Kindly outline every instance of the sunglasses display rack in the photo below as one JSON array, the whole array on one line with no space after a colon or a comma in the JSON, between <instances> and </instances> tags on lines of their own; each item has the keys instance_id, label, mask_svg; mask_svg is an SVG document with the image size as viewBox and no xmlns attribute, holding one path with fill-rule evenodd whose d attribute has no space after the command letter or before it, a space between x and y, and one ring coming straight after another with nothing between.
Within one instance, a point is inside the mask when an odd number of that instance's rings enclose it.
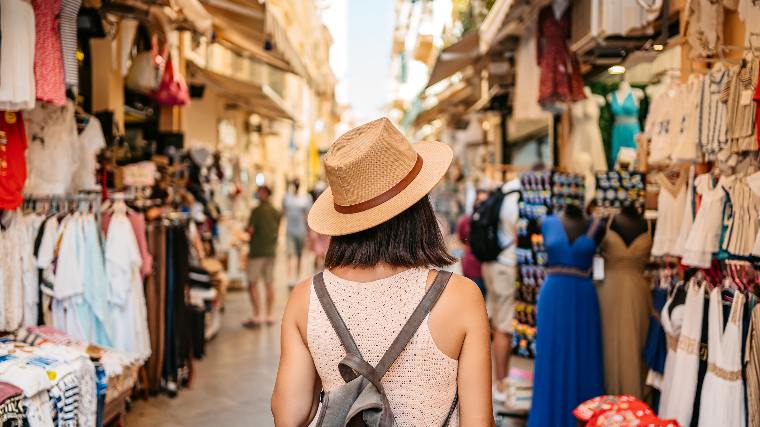
<instances>
[{"instance_id":1,"label":"sunglasses display rack","mask_svg":"<svg viewBox=\"0 0 760 427\"><path fill-rule=\"evenodd\" d=\"M545 276L544 266L547 258L541 232L541 223L543 218L569 204L583 206L584 194L584 178L579 175L548 171L534 171L521 174L521 197L519 205L519 218L517 226L518 241L516 255L518 267L515 294L515 312L513 322L514 329L513 342L513 353L524 357L533 358L535 354L536 320L536 304L539 292Z\"/></svg>"},{"instance_id":2,"label":"sunglasses display rack","mask_svg":"<svg viewBox=\"0 0 760 427\"><path fill-rule=\"evenodd\" d=\"M616 171L596 172L596 179L595 203L597 207L608 209L617 209L629 206L633 206L643 211L645 203L646 187L646 179L643 173L620 170Z\"/></svg>"}]
</instances>

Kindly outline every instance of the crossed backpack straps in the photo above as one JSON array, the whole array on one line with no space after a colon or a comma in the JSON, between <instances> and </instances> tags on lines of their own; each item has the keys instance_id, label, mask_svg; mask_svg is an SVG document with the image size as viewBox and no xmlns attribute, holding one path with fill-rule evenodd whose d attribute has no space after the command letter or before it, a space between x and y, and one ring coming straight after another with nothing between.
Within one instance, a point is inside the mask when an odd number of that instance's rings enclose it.
<instances>
[{"instance_id":1,"label":"crossed backpack straps","mask_svg":"<svg viewBox=\"0 0 760 427\"><path fill-rule=\"evenodd\" d=\"M401 330L375 367L373 367L364 360L360 351L342 317L335 306L326 288L322 272L315 275L313 281L316 294L324 311L347 353L346 357L340 363L339 370L343 379L348 382L361 375L371 382L380 393L384 393L381 380L391 366L403 351L422 323L435 305L445 289L452 274L447 271L438 271L432 284ZM449 414L449 418L455 409L458 398L456 396Z\"/></svg>"}]
</instances>

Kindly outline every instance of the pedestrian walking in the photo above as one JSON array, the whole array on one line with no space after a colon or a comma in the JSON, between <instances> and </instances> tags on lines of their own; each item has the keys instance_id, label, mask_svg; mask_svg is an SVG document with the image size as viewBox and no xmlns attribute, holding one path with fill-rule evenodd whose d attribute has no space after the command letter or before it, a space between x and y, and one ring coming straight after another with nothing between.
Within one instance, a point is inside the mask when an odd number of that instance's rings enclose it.
<instances>
[{"instance_id":1,"label":"pedestrian walking","mask_svg":"<svg viewBox=\"0 0 760 427\"><path fill-rule=\"evenodd\" d=\"M291 182L288 191L284 198L283 205L283 210L286 221L286 237L288 264L288 283L289 287L294 286L296 281L301 279L301 263L308 232L307 221L307 215L312 203L310 196L303 194L299 194L300 185L300 181L296 179Z\"/></svg>"},{"instance_id":2,"label":"pedestrian walking","mask_svg":"<svg viewBox=\"0 0 760 427\"><path fill-rule=\"evenodd\" d=\"M382 118L356 128L341 136L324 156L325 173L330 186L314 203L308 218L311 229L331 237L323 272L297 284L286 307L281 334L281 357L272 403L276 427L308 425L316 415L318 426L354 425L356 418L349 419L341 409L354 408L358 418L373 419L370 425L454 426L461 425L493 426L491 387L489 326L483 298L475 285L464 277L437 270L454 262L443 240L428 194L449 168L453 155L449 147L440 143L410 144L388 119ZM314 411L321 400L321 409Z\"/></svg>"},{"instance_id":3,"label":"pedestrian walking","mask_svg":"<svg viewBox=\"0 0 760 427\"><path fill-rule=\"evenodd\" d=\"M248 225L248 231L251 236L248 265L248 279L249 285L248 289L253 311L253 317L242 324L246 327L255 327L264 323L269 324L273 323L272 311L274 302L274 268L276 249L281 215L270 202L271 190L268 186L260 186L257 191L256 196L260 203L252 210ZM266 318L264 316L258 286L260 281L264 281L265 305Z\"/></svg>"},{"instance_id":4,"label":"pedestrian walking","mask_svg":"<svg viewBox=\"0 0 760 427\"><path fill-rule=\"evenodd\" d=\"M472 252L470 245L470 227L471 215L465 214L460 217L456 227L456 234L463 246L463 254L461 262L463 275L474 282L478 287L485 298L487 294L482 272L482 264ZM476 198L473 208L477 208L478 204L485 200L489 194L485 191L477 191Z\"/></svg>"}]
</instances>

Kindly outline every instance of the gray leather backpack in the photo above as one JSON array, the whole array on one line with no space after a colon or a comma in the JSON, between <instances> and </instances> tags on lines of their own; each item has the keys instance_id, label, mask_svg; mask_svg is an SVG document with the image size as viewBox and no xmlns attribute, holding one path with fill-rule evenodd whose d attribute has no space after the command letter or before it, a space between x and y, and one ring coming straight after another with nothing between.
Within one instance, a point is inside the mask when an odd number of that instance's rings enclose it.
<instances>
[{"instance_id":1,"label":"gray leather backpack","mask_svg":"<svg viewBox=\"0 0 760 427\"><path fill-rule=\"evenodd\" d=\"M396 422L381 382L384 375L401 353L436 303L443 292L451 276L451 272L439 271L433 283L400 332L382 357L377 366L373 367L362 358L360 351L341 316L338 312L325 286L322 273L315 275L313 280L315 291L320 303L347 353L345 357L339 364L339 372L347 383L329 392L321 392L321 406L315 427L397 427ZM447 426L457 406L458 394L455 396L443 426Z\"/></svg>"}]
</instances>

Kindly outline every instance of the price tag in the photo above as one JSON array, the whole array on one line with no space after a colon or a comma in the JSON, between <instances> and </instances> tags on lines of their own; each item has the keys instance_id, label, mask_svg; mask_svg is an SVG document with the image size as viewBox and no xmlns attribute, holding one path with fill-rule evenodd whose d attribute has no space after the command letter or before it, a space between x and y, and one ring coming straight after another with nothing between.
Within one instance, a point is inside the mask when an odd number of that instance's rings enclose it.
<instances>
[{"instance_id":1,"label":"price tag","mask_svg":"<svg viewBox=\"0 0 760 427\"><path fill-rule=\"evenodd\" d=\"M752 101L753 96L754 94L753 90L742 90L740 96L740 105L745 106L749 105Z\"/></svg>"},{"instance_id":2,"label":"price tag","mask_svg":"<svg viewBox=\"0 0 760 427\"><path fill-rule=\"evenodd\" d=\"M599 281L603 280L605 276L604 267L604 258L596 254L593 259L593 281Z\"/></svg>"}]
</instances>

